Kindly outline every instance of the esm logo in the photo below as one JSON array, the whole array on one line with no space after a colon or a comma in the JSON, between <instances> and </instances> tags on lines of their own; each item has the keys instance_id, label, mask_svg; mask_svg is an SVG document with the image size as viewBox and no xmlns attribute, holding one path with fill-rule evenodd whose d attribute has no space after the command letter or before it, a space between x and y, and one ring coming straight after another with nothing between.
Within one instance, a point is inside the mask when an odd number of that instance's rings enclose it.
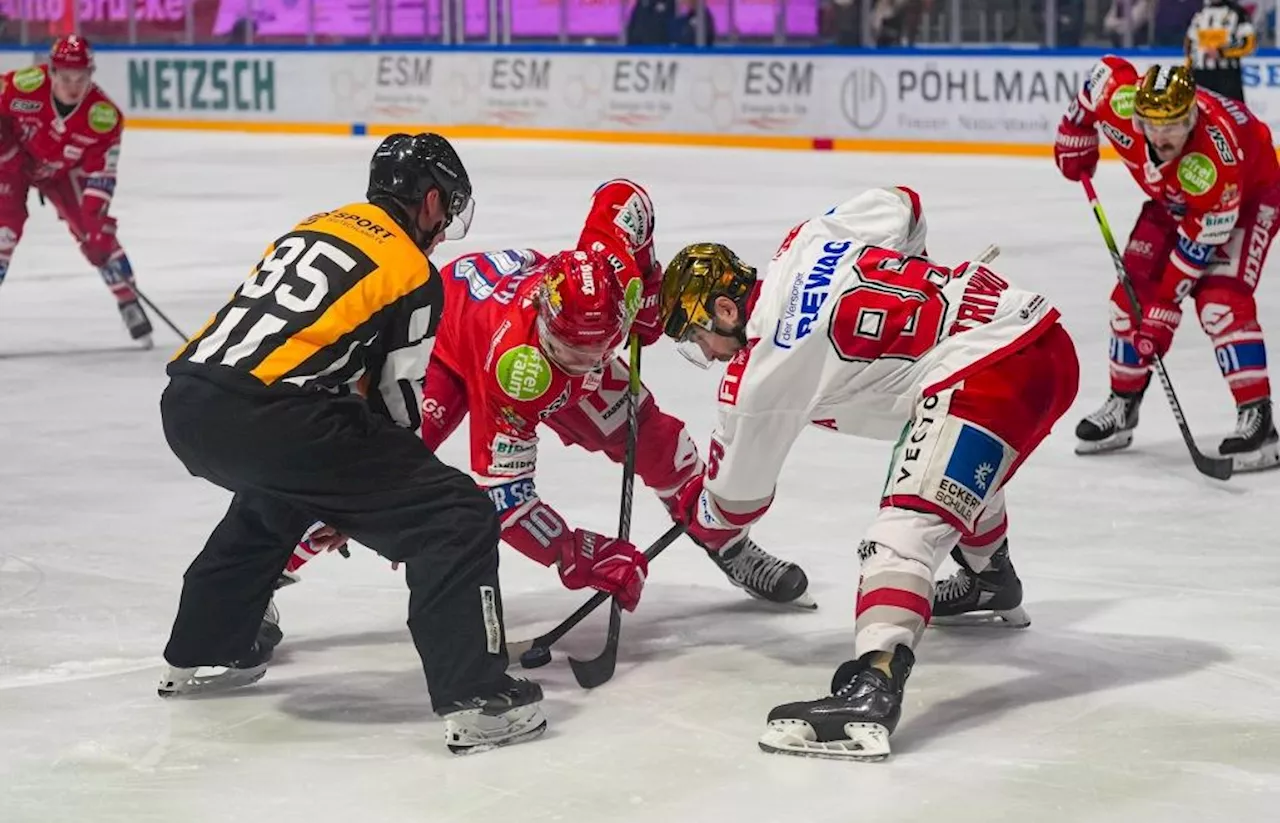
<instances>
[{"instance_id":1,"label":"esm logo","mask_svg":"<svg viewBox=\"0 0 1280 823\"><path fill-rule=\"evenodd\" d=\"M841 108L846 120L858 131L871 131L881 123L887 113L888 105L888 97L886 85L878 73L869 69L859 68L850 72L844 82L841 95Z\"/></svg>"}]
</instances>

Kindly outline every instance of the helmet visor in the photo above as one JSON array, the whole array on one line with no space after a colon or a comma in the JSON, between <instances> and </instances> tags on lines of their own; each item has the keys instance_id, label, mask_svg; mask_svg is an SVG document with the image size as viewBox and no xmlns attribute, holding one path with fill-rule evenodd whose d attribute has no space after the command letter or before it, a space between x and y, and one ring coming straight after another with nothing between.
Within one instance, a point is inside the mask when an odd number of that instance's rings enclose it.
<instances>
[{"instance_id":1,"label":"helmet visor","mask_svg":"<svg viewBox=\"0 0 1280 823\"><path fill-rule=\"evenodd\" d=\"M693 337L688 336L677 343L677 351L689 362L703 370L709 369L714 359L709 358L702 348ZM697 329L693 328L690 333L695 333Z\"/></svg>"},{"instance_id":2,"label":"helmet visor","mask_svg":"<svg viewBox=\"0 0 1280 823\"><path fill-rule=\"evenodd\" d=\"M546 317L540 311L537 324L543 351L552 362L570 375L584 375L601 369L614 359L617 347L604 340L597 343L584 343L572 344L557 336L548 325Z\"/></svg>"},{"instance_id":3,"label":"helmet visor","mask_svg":"<svg viewBox=\"0 0 1280 823\"><path fill-rule=\"evenodd\" d=\"M460 240L467 235L474 215L475 205L475 200L473 196L459 191L452 195L446 211L446 220L443 237L447 240Z\"/></svg>"}]
</instances>

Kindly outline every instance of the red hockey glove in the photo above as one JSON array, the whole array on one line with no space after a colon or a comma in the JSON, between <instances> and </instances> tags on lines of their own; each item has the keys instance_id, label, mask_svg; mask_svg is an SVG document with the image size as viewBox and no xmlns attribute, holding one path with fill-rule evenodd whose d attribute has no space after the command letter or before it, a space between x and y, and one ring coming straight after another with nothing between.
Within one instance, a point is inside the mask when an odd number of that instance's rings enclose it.
<instances>
[{"instance_id":1,"label":"red hockey glove","mask_svg":"<svg viewBox=\"0 0 1280 823\"><path fill-rule=\"evenodd\" d=\"M1065 178L1072 181L1079 181L1087 176L1091 177L1095 173L1099 157L1099 139L1095 126L1083 127L1064 118L1058 128L1054 149L1055 162Z\"/></svg>"},{"instance_id":2,"label":"red hockey glove","mask_svg":"<svg viewBox=\"0 0 1280 823\"><path fill-rule=\"evenodd\" d=\"M714 504L704 497L704 475L700 474L684 484L676 495L676 501L672 509L673 519L685 526L688 536L705 549L717 552L741 539L746 534L746 529L726 523L714 509Z\"/></svg>"},{"instance_id":3,"label":"red hockey glove","mask_svg":"<svg viewBox=\"0 0 1280 823\"><path fill-rule=\"evenodd\" d=\"M1163 356L1171 346L1174 334L1181 320L1182 312L1176 305L1168 303L1154 303L1146 309L1139 328L1134 334L1134 345L1142 365L1149 364L1157 354Z\"/></svg>"},{"instance_id":4,"label":"red hockey glove","mask_svg":"<svg viewBox=\"0 0 1280 823\"><path fill-rule=\"evenodd\" d=\"M635 261L642 275L643 290L640 307L633 325L633 330L638 337L642 347L650 346L662 337L663 327L660 311L660 296L663 268L657 259L651 242L636 252Z\"/></svg>"},{"instance_id":5,"label":"red hockey glove","mask_svg":"<svg viewBox=\"0 0 1280 823\"><path fill-rule=\"evenodd\" d=\"M563 540L560 547L559 570L562 581L566 588L575 589L590 587L617 597L621 606L628 611L634 611L640 599L647 573L648 559L629 542L579 529L573 532L572 540Z\"/></svg>"}]
</instances>

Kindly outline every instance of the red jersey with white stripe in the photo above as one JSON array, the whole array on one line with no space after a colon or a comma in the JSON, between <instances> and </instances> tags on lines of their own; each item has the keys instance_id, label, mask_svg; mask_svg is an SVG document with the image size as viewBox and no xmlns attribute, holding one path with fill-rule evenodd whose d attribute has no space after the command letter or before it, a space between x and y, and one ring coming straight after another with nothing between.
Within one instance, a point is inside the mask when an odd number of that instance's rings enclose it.
<instances>
[{"instance_id":1,"label":"red jersey with white stripe","mask_svg":"<svg viewBox=\"0 0 1280 823\"><path fill-rule=\"evenodd\" d=\"M604 372L572 376L554 365L541 350L537 325L538 310L534 300L546 256L528 248L466 255L450 263L442 271L446 308L437 333L433 357L464 379L473 400L470 410L471 470L480 485L485 488L535 476L539 423L559 410L576 403L600 388Z\"/></svg>"},{"instance_id":2,"label":"red jersey with white stripe","mask_svg":"<svg viewBox=\"0 0 1280 823\"><path fill-rule=\"evenodd\" d=\"M750 344L728 366L719 391L719 422L713 438L705 488L722 502L768 501L791 445L805 425L816 424L844 433L888 440L896 440L920 400L1017 351L1044 333L1058 319L1058 312L1041 296L1012 286L1000 276L975 263L948 270L916 255L924 253L924 226L914 194L902 189L873 189L794 229L771 263L750 304L746 333Z\"/></svg>"},{"instance_id":3,"label":"red jersey with white stripe","mask_svg":"<svg viewBox=\"0 0 1280 823\"><path fill-rule=\"evenodd\" d=\"M1280 182L1280 165L1277 161L1270 129L1242 104L1205 89L1198 89L1194 125L1181 156L1162 163L1151 151L1141 128L1134 122L1134 101L1140 76L1134 66L1120 57L1106 56L1093 69L1089 79L1066 116L1083 126L1098 125L1146 195L1161 203L1178 221L1178 240L1169 262L1193 277L1209 263L1213 248L1226 242L1237 221L1241 205L1257 193Z\"/></svg>"}]
</instances>

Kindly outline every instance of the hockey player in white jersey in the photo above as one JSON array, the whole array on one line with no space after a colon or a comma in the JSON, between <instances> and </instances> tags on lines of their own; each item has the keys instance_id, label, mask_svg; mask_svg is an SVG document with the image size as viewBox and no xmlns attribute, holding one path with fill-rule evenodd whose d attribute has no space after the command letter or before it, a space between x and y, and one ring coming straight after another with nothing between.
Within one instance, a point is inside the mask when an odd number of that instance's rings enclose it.
<instances>
[{"instance_id":1,"label":"hockey player in white jersey","mask_svg":"<svg viewBox=\"0 0 1280 823\"><path fill-rule=\"evenodd\" d=\"M696 244L679 251L664 273L660 303L665 331L694 362L728 361L718 394L719 414L705 473L682 488L679 511L692 536L711 545L736 540L769 509L783 462L800 431L811 423L845 434L897 441L877 517L859 548L861 563L853 657L835 672L829 697L779 706L771 712L760 745L765 751L831 758L879 759L889 755L888 739L900 717L904 684L914 663L914 650L932 616L996 610L1015 625L1026 625L1019 584L1007 557L1003 487L1075 399L1079 365L1071 339L1044 297L1014 287L981 264L941 267L924 258L926 227L915 192L896 188L870 190L791 230L762 278L722 244ZM962 565L957 577L935 588L935 574L949 552Z\"/></svg>"}]
</instances>

